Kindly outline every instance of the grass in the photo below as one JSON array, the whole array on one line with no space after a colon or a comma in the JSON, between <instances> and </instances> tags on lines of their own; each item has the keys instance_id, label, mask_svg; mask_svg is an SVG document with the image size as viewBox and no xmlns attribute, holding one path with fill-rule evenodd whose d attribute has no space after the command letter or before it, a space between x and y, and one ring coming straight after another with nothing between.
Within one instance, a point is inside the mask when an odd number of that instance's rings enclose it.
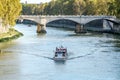
<instances>
[{"instance_id":1,"label":"grass","mask_svg":"<svg viewBox=\"0 0 120 80\"><path fill-rule=\"evenodd\" d=\"M9 32L1 34L0 35L0 42L4 42L8 41L19 38L21 36L23 36L23 34L12 28L11 29L10 27Z\"/></svg>"}]
</instances>

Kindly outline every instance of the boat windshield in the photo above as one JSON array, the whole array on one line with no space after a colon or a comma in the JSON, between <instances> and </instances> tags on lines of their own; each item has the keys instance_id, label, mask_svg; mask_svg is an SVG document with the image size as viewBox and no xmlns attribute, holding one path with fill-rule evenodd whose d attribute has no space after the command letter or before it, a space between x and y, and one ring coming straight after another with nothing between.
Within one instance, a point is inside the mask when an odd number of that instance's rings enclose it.
<instances>
[{"instance_id":1,"label":"boat windshield","mask_svg":"<svg viewBox=\"0 0 120 80\"><path fill-rule=\"evenodd\" d=\"M57 54L63 54L63 52L57 52Z\"/></svg>"}]
</instances>

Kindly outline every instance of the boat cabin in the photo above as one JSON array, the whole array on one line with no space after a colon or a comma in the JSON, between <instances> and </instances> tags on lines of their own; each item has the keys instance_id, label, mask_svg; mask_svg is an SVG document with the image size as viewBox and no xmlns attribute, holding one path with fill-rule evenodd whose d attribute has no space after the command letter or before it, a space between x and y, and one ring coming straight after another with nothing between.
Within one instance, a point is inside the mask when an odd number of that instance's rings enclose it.
<instances>
[{"instance_id":1,"label":"boat cabin","mask_svg":"<svg viewBox=\"0 0 120 80\"><path fill-rule=\"evenodd\" d=\"M54 56L54 60L66 60L67 56L67 49L63 47L58 48L56 47L55 55Z\"/></svg>"}]
</instances>

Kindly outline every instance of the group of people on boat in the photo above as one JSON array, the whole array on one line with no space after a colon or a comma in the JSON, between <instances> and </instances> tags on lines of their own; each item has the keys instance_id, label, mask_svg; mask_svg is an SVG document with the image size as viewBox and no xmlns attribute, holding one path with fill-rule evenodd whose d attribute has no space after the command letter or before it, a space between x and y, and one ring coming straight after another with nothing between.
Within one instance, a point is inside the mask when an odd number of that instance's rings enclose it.
<instances>
[{"instance_id":1,"label":"group of people on boat","mask_svg":"<svg viewBox=\"0 0 120 80\"><path fill-rule=\"evenodd\" d=\"M58 48L57 46L56 49L54 59L57 60L61 60L66 59L67 55L67 48L65 48L62 46Z\"/></svg>"}]
</instances>

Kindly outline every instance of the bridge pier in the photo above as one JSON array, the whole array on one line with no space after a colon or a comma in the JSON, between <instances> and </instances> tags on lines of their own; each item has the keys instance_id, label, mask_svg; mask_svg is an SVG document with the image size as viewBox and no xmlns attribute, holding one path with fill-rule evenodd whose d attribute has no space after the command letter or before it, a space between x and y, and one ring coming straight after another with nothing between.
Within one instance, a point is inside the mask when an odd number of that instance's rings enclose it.
<instances>
[{"instance_id":1,"label":"bridge pier","mask_svg":"<svg viewBox=\"0 0 120 80\"><path fill-rule=\"evenodd\" d=\"M85 31L84 26L83 24L76 24L75 31L75 33L86 33L86 29Z\"/></svg>"},{"instance_id":2,"label":"bridge pier","mask_svg":"<svg viewBox=\"0 0 120 80\"><path fill-rule=\"evenodd\" d=\"M40 33L47 33L45 27L44 29L44 25L38 24L37 27L37 31L35 32Z\"/></svg>"}]
</instances>

